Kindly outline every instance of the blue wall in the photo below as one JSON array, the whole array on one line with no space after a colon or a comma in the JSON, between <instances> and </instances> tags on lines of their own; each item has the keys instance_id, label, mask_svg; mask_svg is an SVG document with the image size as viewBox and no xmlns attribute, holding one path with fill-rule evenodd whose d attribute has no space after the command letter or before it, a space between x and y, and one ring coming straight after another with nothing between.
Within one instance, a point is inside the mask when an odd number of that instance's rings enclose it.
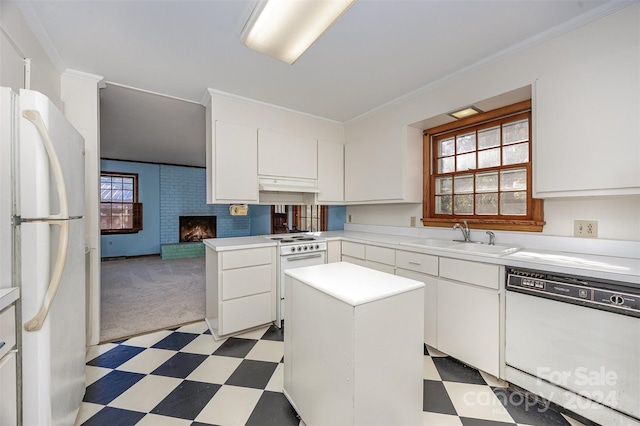
<instances>
[{"instance_id":1,"label":"blue wall","mask_svg":"<svg viewBox=\"0 0 640 426\"><path fill-rule=\"evenodd\" d=\"M101 257L135 256L149 254L160 254L160 245L178 243L179 216L200 215L216 215L217 237L228 237L270 234L270 205L250 205L248 216L230 216L228 204L206 204L206 170L202 168L163 165L110 160L101 160L101 171L138 173L139 202L143 203L143 230L136 234L105 235L101 237ZM328 206L328 230L343 230L346 219L346 206Z\"/></svg>"}]
</instances>

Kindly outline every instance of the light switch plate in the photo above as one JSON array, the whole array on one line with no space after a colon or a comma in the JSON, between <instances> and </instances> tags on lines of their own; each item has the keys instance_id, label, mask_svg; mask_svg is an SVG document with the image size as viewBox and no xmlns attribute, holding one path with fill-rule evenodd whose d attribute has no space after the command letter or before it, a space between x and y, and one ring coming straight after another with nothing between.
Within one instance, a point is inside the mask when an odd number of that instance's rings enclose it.
<instances>
[{"instance_id":1,"label":"light switch plate","mask_svg":"<svg viewBox=\"0 0 640 426\"><path fill-rule=\"evenodd\" d=\"M598 234L598 230L597 221L581 220L574 220L574 236L578 237L589 238L596 238Z\"/></svg>"}]
</instances>

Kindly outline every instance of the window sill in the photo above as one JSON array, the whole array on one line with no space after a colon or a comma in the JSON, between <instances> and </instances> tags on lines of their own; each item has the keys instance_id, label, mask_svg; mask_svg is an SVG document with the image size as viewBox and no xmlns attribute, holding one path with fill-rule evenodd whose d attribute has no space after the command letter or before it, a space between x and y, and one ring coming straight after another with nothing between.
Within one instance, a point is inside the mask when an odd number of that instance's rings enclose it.
<instances>
[{"instance_id":1,"label":"window sill","mask_svg":"<svg viewBox=\"0 0 640 426\"><path fill-rule=\"evenodd\" d=\"M456 223L460 223L464 220L466 220L471 228L476 229L515 231L542 232L545 221L525 220L504 220L490 219L438 218L424 218L421 219L424 226L445 227L451 227Z\"/></svg>"}]
</instances>

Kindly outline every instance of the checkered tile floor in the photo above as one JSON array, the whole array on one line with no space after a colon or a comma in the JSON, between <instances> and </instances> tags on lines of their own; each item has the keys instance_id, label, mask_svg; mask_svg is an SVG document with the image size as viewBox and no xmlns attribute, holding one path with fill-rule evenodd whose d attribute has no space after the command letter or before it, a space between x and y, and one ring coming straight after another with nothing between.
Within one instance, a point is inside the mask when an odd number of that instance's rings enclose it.
<instances>
[{"instance_id":1,"label":"checkered tile floor","mask_svg":"<svg viewBox=\"0 0 640 426\"><path fill-rule=\"evenodd\" d=\"M87 358L86 377L87 388L76 425L283 425L303 425L281 391L283 382L283 332L272 325L224 340L214 341L203 321L175 329L161 331L90 348ZM425 425L453 425L476 426L505 425L581 425L576 421L554 411L527 401L494 378L435 351L425 349L424 370L423 418Z\"/></svg>"}]
</instances>

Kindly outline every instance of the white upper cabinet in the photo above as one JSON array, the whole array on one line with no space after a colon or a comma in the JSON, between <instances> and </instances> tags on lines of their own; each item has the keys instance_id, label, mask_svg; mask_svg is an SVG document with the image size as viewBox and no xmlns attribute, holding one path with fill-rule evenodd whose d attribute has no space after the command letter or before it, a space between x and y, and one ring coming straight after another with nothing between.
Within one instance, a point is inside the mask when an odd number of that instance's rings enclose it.
<instances>
[{"instance_id":1,"label":"white upper cabinet","mask_svg":"<svg viewBox=\"0 0 640 426\"><path fill-rule=\"evenodd\" d=\"M541 198L577 196L640 194L640 127L638 123L640 115L640 51L638 44L637 16L630 14L623 17L636 22L632 25L619 25L612 31L588 31L584 29L573 37L580 37L581 43L570 43L574 40L569 36L553 44L560 66L550 68L539 76L535 86L534 99L534 196Z\"/></svg>"},{"instance_id":2,"label":"white upper cabinet","mask_svg":"<svg viewBox=\"0 0 640 426\"><path fill-rule=\"evenodd\" d=\"M419 129L408 126L402 126L390 137L385 133L363 137L353 140L347 139L345 147L345 201L352 204L361 203L398 202L422 202L422 134Z\"/></svg>"},{"instance_id":3,"label":"white upper cabinet","mask_svg":"<svg viewBox=\"0 0 640 426\"><path fill-rule=\"evenodd\" d=\"M257 129L253 127L220 121L215 121L211 137L211 141L207 143L207 203L258 203L257 149Z\"/></svg>"},{"instance_id":4,"label":"white upper cabinet","mask_svg":"<svg viewBox=\"0 0 640 426\"><path fill-rule=\"evenodd\" d=\"M320 191L317 195L317 199L318 203L344 203L344 145L336 143L332 143L320 141L318 143L318 188Z\"/></svg>"},{"instance_id":5,"label":"white upper cabinet","mask_svg":"<svg viewBox=\"0 0 640 426\"><path fill-rule=\"evenodd\" d=\"M316 139L291 135L264 129L258 129L258 174L261 176L271 176L308 179L316 180L318 176L318 144Z\"/></svg>"}]
</instances>

